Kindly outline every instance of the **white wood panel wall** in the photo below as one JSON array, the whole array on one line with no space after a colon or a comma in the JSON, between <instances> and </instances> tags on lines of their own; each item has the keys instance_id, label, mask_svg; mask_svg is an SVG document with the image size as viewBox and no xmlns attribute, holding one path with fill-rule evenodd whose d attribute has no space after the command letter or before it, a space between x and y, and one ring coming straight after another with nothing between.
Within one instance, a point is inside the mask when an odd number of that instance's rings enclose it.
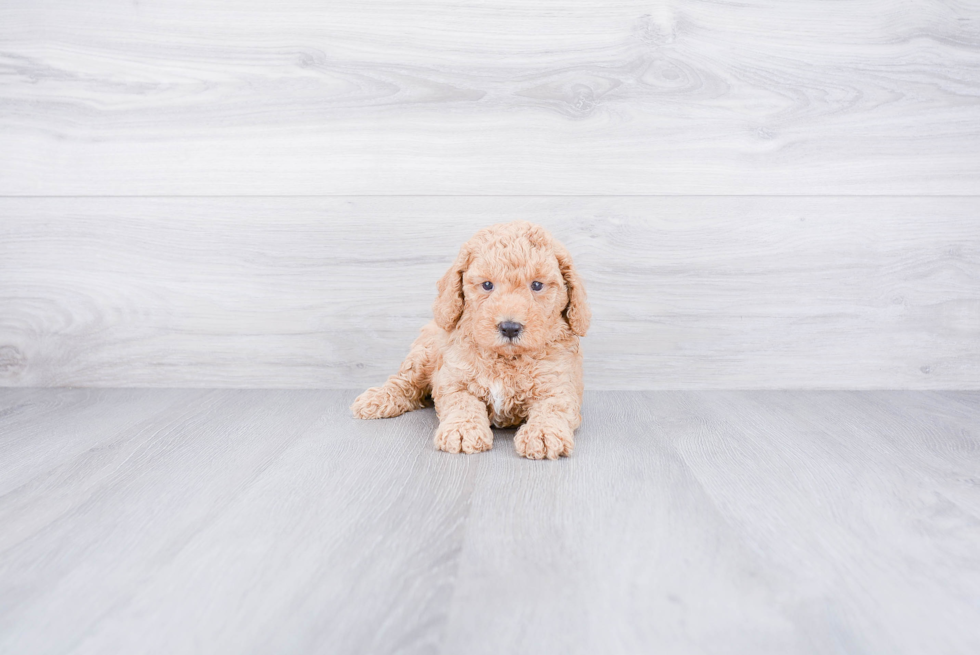
<instances>
[{"instance_id":1,"label":"white wood panel wall","mask_svg":"<svg viewBox=\"0 0 980 655\"><path fill-rule=\"evenodd\" d=\"M0 385L133 386L359 387L379 382L397 366L420 327L430 319L436 281L473 230L496 221L527 219L546 225L571 248L586 280L596 320L584 343L589 388L976 388L980 379L980 241L977 204L974 198L672 197L543 198L443 197L316 198L19 198L0 201Z\"/></svg>"},{"instance_id":2,"label":"white wood panel wall","mask_svg":"<svg viewBox=\"0 0 980 655\"><path fill-rule=\"evenodd\" d=\"M464 239L480 226L517 217L543 222L564 239L582 264L597 318L585 343L591 388L980 388L980 9L975 2L919 0L899 5L881 0L717 3L697 1L394 2L38 0L0 3L0 385L356 387L379 381L396 365L428 313L435 281Z\"/></svg>"},{"instance_id":3,"label":"white wood panel wall","mask_svg":"<svg viewBox=\"0 0 980 655\"><path fill-rule=\"evenodd\" d=\"M0 3L0 195L435 194L975 194L980 174L980 13L974 0L876 0L711 2L698 0L540 0L529 2L250 0L168 0L163 2L34 0Z\"/></svg>"}]
</instances>

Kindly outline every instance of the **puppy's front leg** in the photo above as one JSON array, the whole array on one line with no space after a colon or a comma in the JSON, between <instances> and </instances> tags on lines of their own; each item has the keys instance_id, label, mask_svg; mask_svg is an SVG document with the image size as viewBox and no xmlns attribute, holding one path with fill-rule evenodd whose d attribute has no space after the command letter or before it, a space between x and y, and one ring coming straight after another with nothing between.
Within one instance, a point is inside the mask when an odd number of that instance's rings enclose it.
<instances>
[{"instance_id":1,"label":"puppy's front leg","mask_svg":"<svg viewBox=\"0 0 980 655\"><path fill-rule=\"evenodd\" d=\"M574 446L573 433L580 423L579 404L575 399L559 396L540 399L530 406L527 420L515 435L515 450L522 456L532 459L556 459L560 456L571 456Z\"/></svg>"},{"instance_id":2,"label":"puppy's front leg","mask_svg":"<svg viewBox=\"0 0 980 655\"><path fill-rule=\"evenodd\" d=\"M440 420L440 424L435 434L434 444L438 449L452 453L474 453L488 450L492 448L493 437L486 405L476 397L464 391L455 391L447 394L439 394L434 398L436 410Z\"/></svg>"}]
</instances>

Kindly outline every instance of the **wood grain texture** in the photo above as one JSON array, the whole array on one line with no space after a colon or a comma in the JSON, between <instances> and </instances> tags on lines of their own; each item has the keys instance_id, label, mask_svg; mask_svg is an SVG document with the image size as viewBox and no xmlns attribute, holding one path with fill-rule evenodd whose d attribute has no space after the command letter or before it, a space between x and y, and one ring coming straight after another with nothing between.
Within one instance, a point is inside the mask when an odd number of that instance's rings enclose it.
<instances>
[{"instance_id":1,"label":"wood grain texture","mask_svg":"<svg viewBox=\"0 0 980 655\"><path fill-rule=\"evenodd\" d=\"M586 282L595 319L585 343L587 387L599 389L723 388L980 388L980 234L976 201L969 198L403 198L142 198L0 199L0 386L142 386L356 388L378 383L395 370L421 326L430 320L435 284L463 242L481 225L526 218L547 225L572 250Z\"/></svg>"},{"instance_id":2,"label":"wood grain texture","mask_svg":"<svg viewBox=\"0 0 980 655\"><path fill-rule=\"evenodd\" d=\"M155 2L41 0L0 5L0 195L572 194L976 194L980 170L980 25L974 2L925 0L899 4L878 0L827 3L756 0L731 4L693 0L600 2L595 0L456 2L315 1Z\"/></svg>"},{"instance_id":3,"label":"wood grain texture","mask_svg":"<svg viewBox=\"0 0 980 655\"><path fill-rule=\"evenodd\" d=\"M346 412L354 391L194 390L15 390L0 393L0 651L22 653L192 653L650 653L975 653L980 646L980 629L973 619L980 587L980 394L961 392L587 392L575 456L558 462L523 461L513 452L513 430L497 430L495 450L472 457L435 452L429 439L437 421L431 408L387 421L354 421Z\"/></svg>"}]
</instances>

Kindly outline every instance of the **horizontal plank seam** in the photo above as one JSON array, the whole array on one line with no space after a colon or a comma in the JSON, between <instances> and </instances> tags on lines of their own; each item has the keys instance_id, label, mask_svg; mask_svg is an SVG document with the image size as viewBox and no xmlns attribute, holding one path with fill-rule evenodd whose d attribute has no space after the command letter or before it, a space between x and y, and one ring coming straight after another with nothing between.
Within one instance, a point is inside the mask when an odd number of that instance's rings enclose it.
<instances>
[{"instance_id":1,"label":"horizontal plank seam","mask_svg":"<svg viewBox=\"0 0 980 655\"><path fill-rule=\"evenodd\" d=\"M943 194L914 193L910 194L228 194L206 195L160 194L136 195L14 195L0 194L0 200L7 199L160 199L165 198L192 199L301 198L980 198L980 194Z\"/></svg>"}]
</instances>

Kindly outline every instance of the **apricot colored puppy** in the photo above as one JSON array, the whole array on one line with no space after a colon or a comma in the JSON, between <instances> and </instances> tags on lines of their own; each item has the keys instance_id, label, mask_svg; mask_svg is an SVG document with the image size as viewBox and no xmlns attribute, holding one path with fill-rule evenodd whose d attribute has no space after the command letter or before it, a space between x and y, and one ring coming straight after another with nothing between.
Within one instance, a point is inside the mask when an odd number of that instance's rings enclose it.
<instances>
[{"instance_id":1,"label":"apricot colored puppy","mask_svg":"<svg viewBox=\"0 0 980 655\"><path fill-rule=\"evenodd\" d=\"M355 417L366 419L393 417L424 406L431 395L441 422L435 434L435 447L451 453L473 453L491 449L493 438L491 426L505 427L523 424L515 435L515 448L521 456L538 459L572 455L574 430L579 426L583 384L579 337L585 336L591 318L584 289L567 250L542 227L526 222L512 222L483 229L463 245L453 265L438 282L438 296L433 306L434 321L424 327L398 371L381 386L368 389L357 398L351 408Z\"/></svg>"}]
</instances>

